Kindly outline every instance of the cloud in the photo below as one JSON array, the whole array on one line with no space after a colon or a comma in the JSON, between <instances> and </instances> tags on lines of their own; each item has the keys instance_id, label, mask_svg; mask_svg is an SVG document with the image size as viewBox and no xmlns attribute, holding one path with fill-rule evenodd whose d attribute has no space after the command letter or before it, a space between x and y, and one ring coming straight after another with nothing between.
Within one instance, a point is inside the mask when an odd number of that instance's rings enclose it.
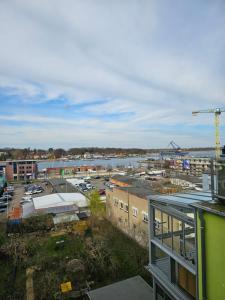
<instances>
[{"instance_id":1,"label":"cloud","mask_svg":"<svg viewBox=\"0 0 225 300\"><path fill-rule=\"evenodd\" d=\"M20 144L31 145L38 142L32 139L34 131L40 129L41 133L37 139L40 144L47 147L49 143L67 145L64 134L57 136L51 129L54 125L58 133L66 128L68 137L75 135L73 125L81 134L76 133L79 144L106 145L153 147L162 147L177 136L177 142L185 146L213 144L213 137L209 141L207 135L199 131L199 124L212 126L212 118L208 116L195 118L191 116L191 110L224 106L225 87L224 83L225 49L225 6L223 1L175 1L172 6L170 1L108 1L98 0L94 1L50 0L31 1L25 0L9 0L0 2L0 16L1 20L0 35L0 100L4 108L13 98L17 98L18 108L10 105L10 112L0 116L1 124L18 122L24 134L20 134ZM49 110L48 104L57 100L64 102L60 114L53 104ZM176 132L181 128L185 131L184 137ZM85 131L87 127L92 129L90 137ZM13 139L8 137L7 143L13 143ZM76 119L71 115L75 110Z\"/></svg>"}]
</instances>

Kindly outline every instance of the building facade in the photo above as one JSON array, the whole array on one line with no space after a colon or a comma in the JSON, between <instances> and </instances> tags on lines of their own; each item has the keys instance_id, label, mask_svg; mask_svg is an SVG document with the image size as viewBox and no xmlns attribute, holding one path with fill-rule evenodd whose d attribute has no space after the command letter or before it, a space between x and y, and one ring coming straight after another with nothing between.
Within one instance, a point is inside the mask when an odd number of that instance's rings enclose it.
<instances>
[{"instance_id":1,"label":"building facade","mask_svg":"<svg viewBox=\"0 0 225 300\"><path fill-rule=\"evenodd\" d=\"M153 289L155 299L174 299L178 300L203 299L201 296L199 260L202 258L198 255L198 235L196 214L192 204L200 202L204 203L212 199L210 193L189 193L170 195L152 196L149 202L149 216L150 214L149 231L150 235L149 240L149 264L147 268L153 276ZM221 299L219 298L206 298L209 299Z\"/></svg>"},{"instance_id":2,"label":"building facade","mask_svg":"<svg viewBox=\"0 0 225 300\"><path fill-rule=\"evenodd\" d=\"M10 161L6 161L6 165L5 169L6 177L7 181L19 180L23 180L34 179L37 177L38 168L37 166L37 162L34 160L14 160Z\"/></svg>"},{"instance_id":3,"label":"building facade","mask_svg":"<svg viewBox=\"0 0 225 300\"><path fill-rule=\"evenodd\" d=\"M111 190L110 189L106 190L106 212L108 220L111 222L121 230L137 241L140 244L145 247L149 246L148 245L148 223L149 219L148 214L148 202L147 197L152 191L143 188L127 187L116 187Z\"/></svg>"},{"instance_id":4,"label":"building facade","mask_svg":"<svg viewBox=\"0 0 225 300\"><path fill-rule=\"evenodd\" d=\"M180 159L172 160L171 163L170 167L180 172L188 175L201 176L202 174L210 169L211 162L210 158L192 157L187 157Z\"/></svg>"}]
</instances>

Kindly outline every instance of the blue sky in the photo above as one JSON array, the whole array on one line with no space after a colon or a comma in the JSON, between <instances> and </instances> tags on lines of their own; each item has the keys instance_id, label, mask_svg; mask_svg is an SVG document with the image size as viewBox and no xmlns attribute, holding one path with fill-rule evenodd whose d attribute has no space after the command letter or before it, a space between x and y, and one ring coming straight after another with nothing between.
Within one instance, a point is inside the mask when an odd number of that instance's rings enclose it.
<instances>
[{"instance_id":1,"label":"blue sky","mask_svg":"<svg viewBox=\"0 0 225 300\"><path fill-rule=\"evenodd\" d=\"M210 146L214 144L213 115L201 115L192 118L191 111L216 107L225 107L225 2L221 0L208 1L204 0L175 0L171 1L153 0L96 1L50 0L29 1L25 0L2 0L0 4L0 108L0 147L62 147L101 146L154 148L167 146L170 141L174 140L182 146ZM225 144L225 112L221 117L221 142Z\"/></svg>"}]
</instances>

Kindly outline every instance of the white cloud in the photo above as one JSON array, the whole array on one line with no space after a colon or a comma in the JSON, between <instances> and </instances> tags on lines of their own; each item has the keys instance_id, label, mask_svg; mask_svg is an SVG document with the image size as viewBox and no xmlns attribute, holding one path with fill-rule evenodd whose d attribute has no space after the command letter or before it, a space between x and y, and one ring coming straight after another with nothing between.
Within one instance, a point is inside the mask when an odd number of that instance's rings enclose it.
<instances>
[{"instance_id":1,"label":"white cloud","mask_svg":"<svg viewBox=\"0 0 225 300\"><path fill-rule=\"evenodd\" d=\"M83 112L94 114L92 118L85 117L76 124L82 134L79 135L80 144L90 142L96 145L103 144L107 145L119 142L123 145L135 145L135 138L137 146L146 146L150 135L142 130L148 128L156 129L160 124L157 134L151 136L152 144L159 146L166 145L171 138L167 133L163 133L162 126L174 125L187 127L188 137L182 140L185 144L210 144L207 138L199 139L193 125L213 123L210 118L194 118L190 115L192 110L224 105L225 87L224 83L225 75L223 68L225 64L224 52L225 48L225 8L222 1L207 2L201 1L176 2L176 10L172 9L171 3L162 1L129 1L108 1L98 0L94 1L50 0L9 0L0 2L0 17L1 21L0 34L0 86L12 95L20 95L24 102L45 102L63 95L72 103L90 102L99 99L108 99L106 103L88 107ZM0 117L1 121L24 121L39 124L45 123L49 126L45 131L41 128L42 135L37 138L42 146L50 140L56 144L61 140L48 128L52 124L58 129L75 125L72 119L47 118L33 112L30 116L24 114ZM119 114L128 112L132 113L130 117L124 116L124 119L104 121L99 118L104 114ZM33 129L28 128L20 138L24 144L29 143L28 138ZM93 127L92 138L88 136L82 128L86 125ZM108 131L107 135L102 134L102 128ZM123 136L127 130L134 132ZM74 135L73 131L68 129L68 134ZM172 139L177 134L174 128ZM140 132L138 138L135 132ZM115 129L117 135L113 136Z\"/></svg>"}]
</instances>

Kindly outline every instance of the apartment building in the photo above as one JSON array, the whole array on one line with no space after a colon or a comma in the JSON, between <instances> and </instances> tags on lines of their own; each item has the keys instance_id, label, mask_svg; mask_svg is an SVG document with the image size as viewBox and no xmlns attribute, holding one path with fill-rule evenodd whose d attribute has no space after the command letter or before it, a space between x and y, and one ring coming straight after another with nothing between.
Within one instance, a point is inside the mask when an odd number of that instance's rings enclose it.
<instances>
[{"instance_id":1,"label":"apartment building","mask_svg":"<svg viewBox=\"0 0 225 300\"><path fill-rule=\"evenodd\" d=\"M202 297L202 281L200 277L202 261L202 257L199 253L199 232L194 205L198 203L203 204L212 201L211 193L203 192L186 193L169 195L152 196L149 205L149 213L150 217L149 228L150 235L149 240L149 264L147 268L153 276L153 289L155 299L174 299L178 300L203 299L207 299ZM206 298L209 299L223 299L221 298Z\"/></svg>"},{"instance_id":2,"label":"apartment building","mask_svg":"<svg viewBox=\"0 0 225 300\"><path fill-rule=\"evenodd\" d=\"M37 166L37 162L34 160L14 160L10 161L6 161L6 165L5 169L6 177L7 181L33 179L37 177L38 168Z\"/></svg>"},{"instance_id":3,"label":"apartment building","mask_svg":"<svg viewBox=\"0 0 225 300\"><path fill-rule=\"evenodd\" d=\"M201 176L202 174L210 169L211 161L211 159L210 158L192 157L185 157L185 158L174 160L171 161L171 163L170 167L180 172L184 173L188 175Z\"/></svg>"},{"instance_id":4,"label":"apartment building","mask_svg":"<svg viewBox=\"0 0 225 300\"><path fill-rule=\"evenodd\" d=\"M148 245L148 224L149 220L148 211L148 197L152 192L151 188L141 187L114 187L113 190L106 190L106 210L107 218L116 226L131 237L135 239L140 245L147 247Z\"/></svg>"}]
</instances>

